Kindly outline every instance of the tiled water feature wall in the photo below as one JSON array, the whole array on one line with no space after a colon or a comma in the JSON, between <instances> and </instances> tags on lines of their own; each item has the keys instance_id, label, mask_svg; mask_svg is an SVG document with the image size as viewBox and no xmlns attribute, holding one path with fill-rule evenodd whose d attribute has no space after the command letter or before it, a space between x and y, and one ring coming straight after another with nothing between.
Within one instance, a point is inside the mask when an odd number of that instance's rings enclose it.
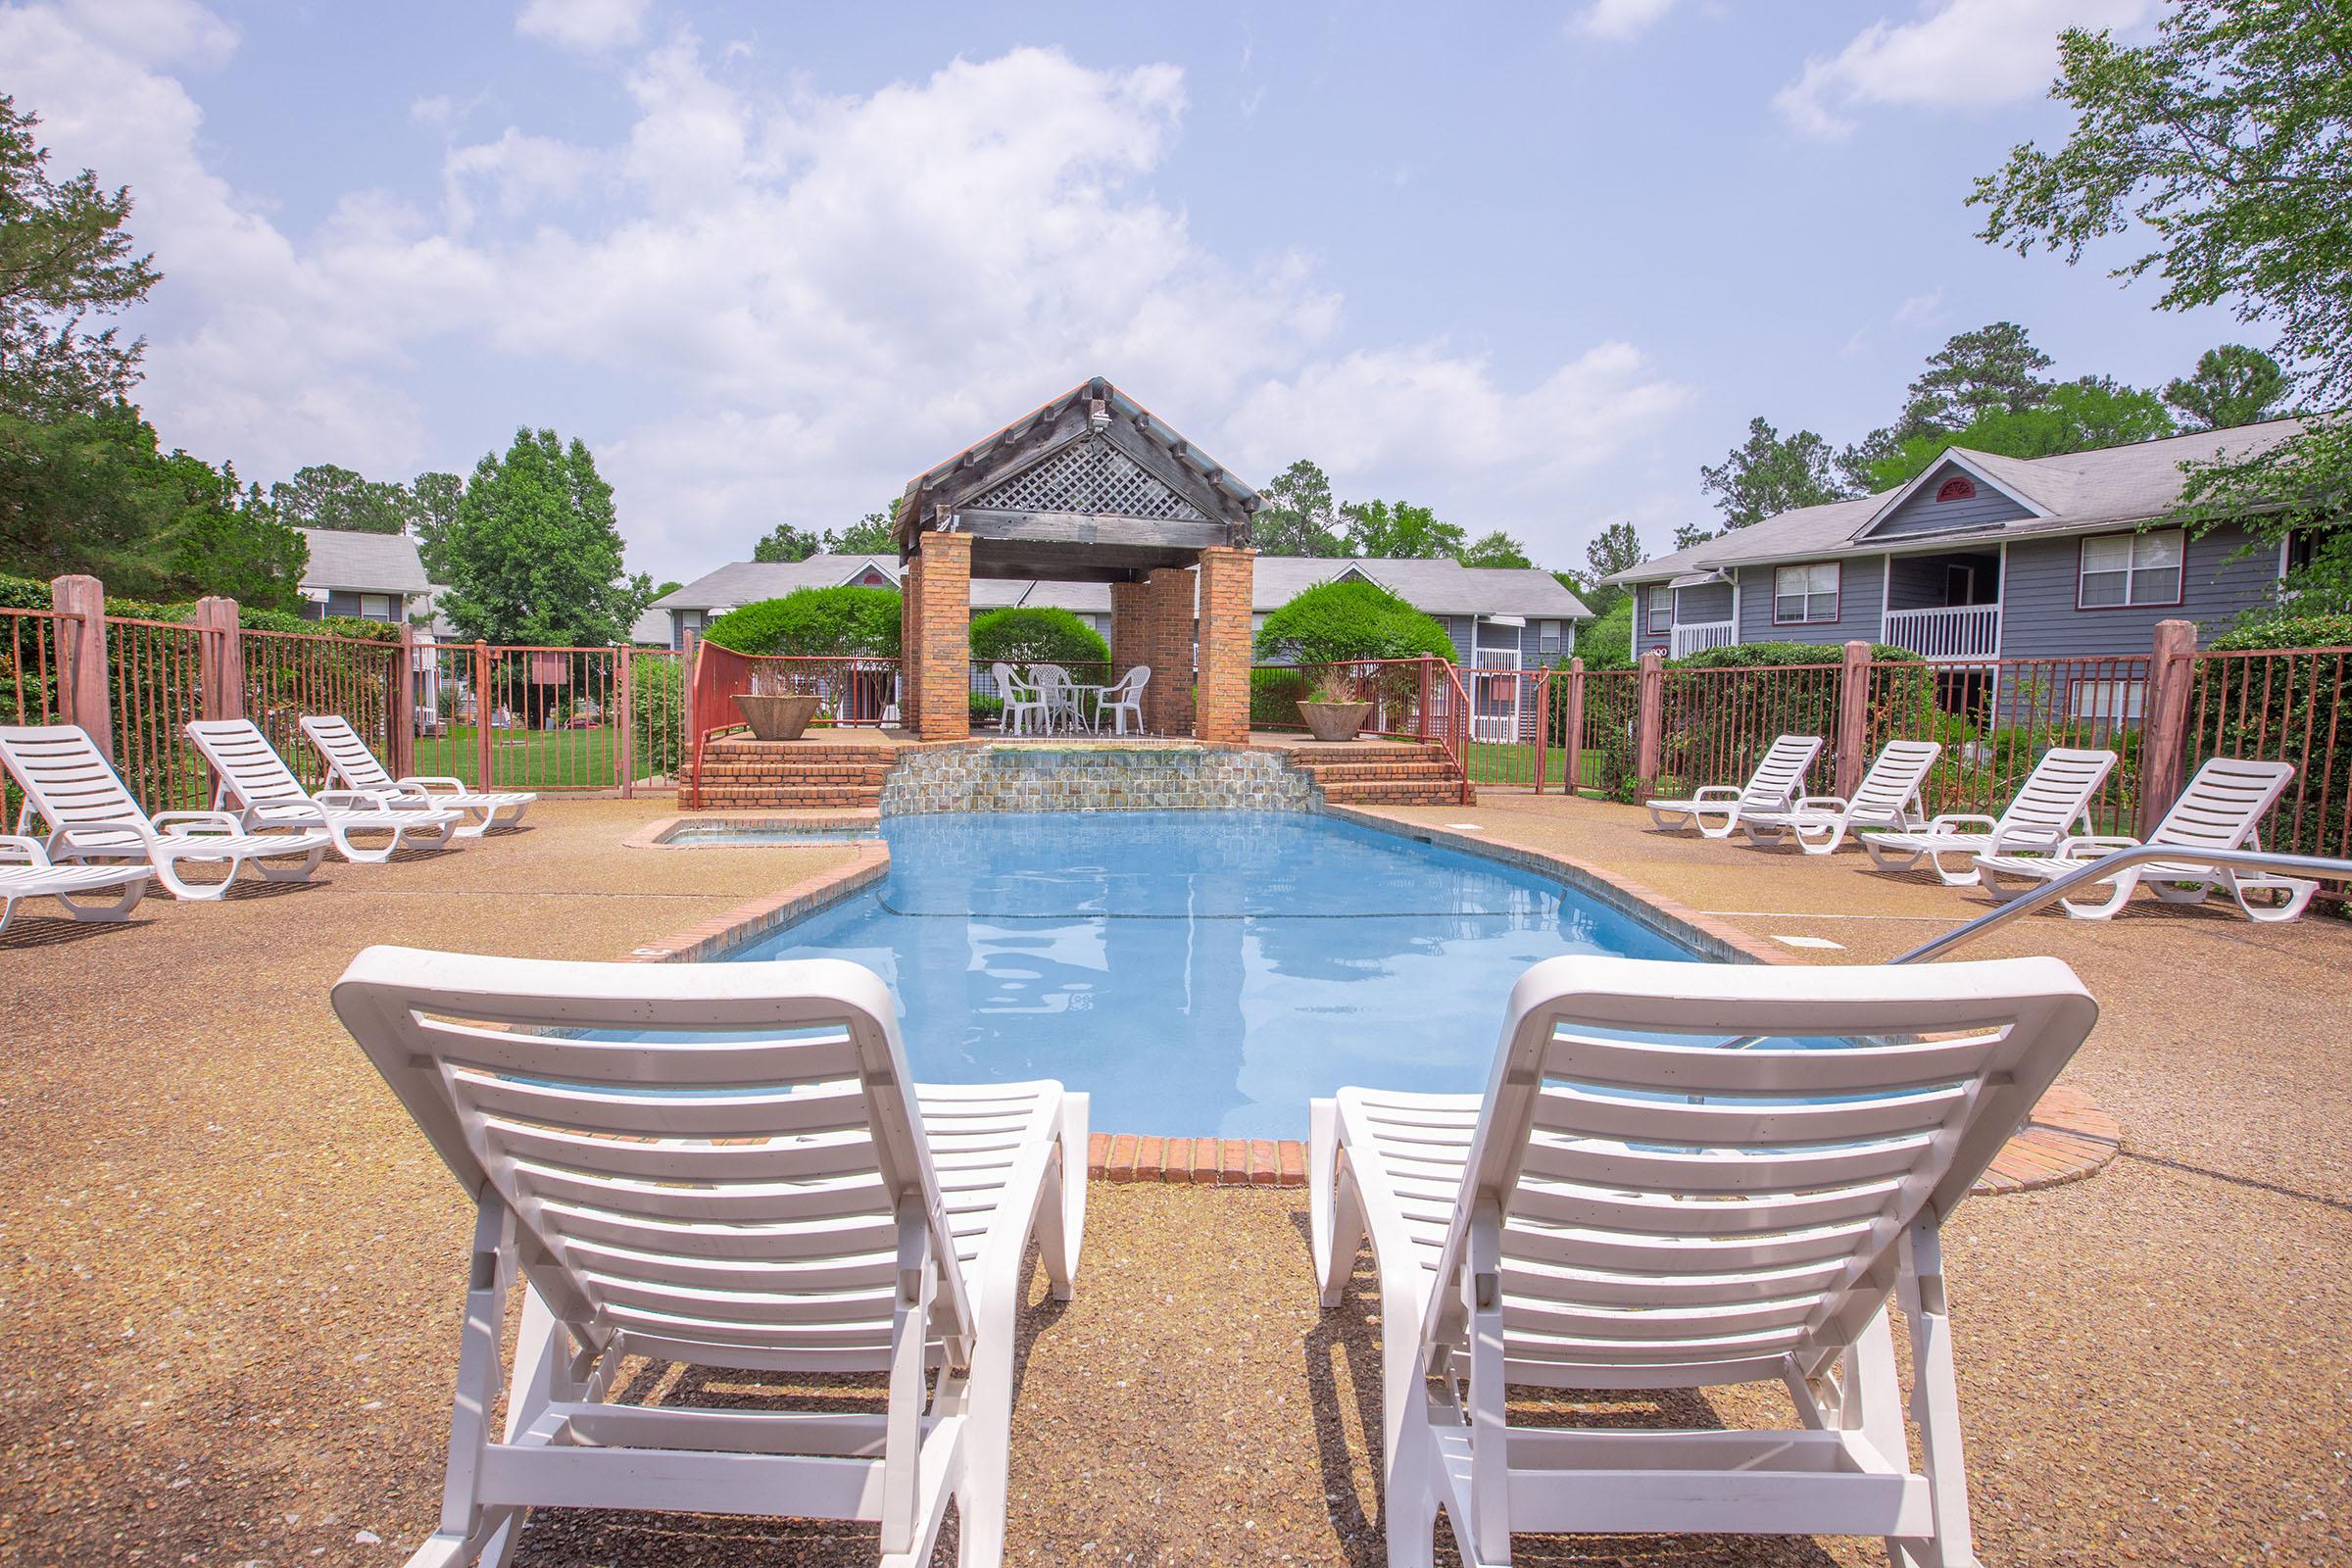
<instances>
[{"instance_id":1,"label":"tiled water feature wall","mask_svg":"<svg viewBox=\"0 0 2352 1568\"><path fill-rule=\"evenodd\" d=\"M1025 746L962 748L909 753L899 760L881 790L880 809L885 815L960 811L1146 810L1226 809L1301 810L1312 808L1312 784L1272 752L1174 747L1075 747L1065 750Z\"/></svg>"}]
</instances>

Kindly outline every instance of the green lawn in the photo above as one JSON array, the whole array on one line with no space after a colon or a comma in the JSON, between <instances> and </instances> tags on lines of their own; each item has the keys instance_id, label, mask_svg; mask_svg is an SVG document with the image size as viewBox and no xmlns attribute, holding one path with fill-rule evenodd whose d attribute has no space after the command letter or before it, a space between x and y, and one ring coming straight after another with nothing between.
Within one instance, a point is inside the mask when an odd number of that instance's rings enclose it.
<instances>
[{"instance_id":1,"label":"green lawn","mask_svg":"<svg viewBox=\"0 0 2352 1568\"><path fill-rule=\"evenodd\" d=\"M1533 784L1537 750L1532 744L1520 745L1473 742L1470 749L1469 772L1472 783ZM1547 749L1544 760L1544 781L1547 788L1557 786L1566 771L1567 748L1556 746ZM1582 766L1582 782L1588 786L1598 776L1599 752L1586 751Z\"/></svg>"},{"instance_id":2,"label":"green lawn","mask_svg":"<svg viewBox=\"0 0 2352 1568\"><path fill-rule=\"evenodd\" d=\"M592 729L541 731L519 729L492 730L491 788L558 787L615 788L619 783L618 735L609 726ZM477 731L471 724L451 725L441 736L416 738L412 770L415 774L455 776L469 785L480 785Z\"/></svg>"}]
</instances>

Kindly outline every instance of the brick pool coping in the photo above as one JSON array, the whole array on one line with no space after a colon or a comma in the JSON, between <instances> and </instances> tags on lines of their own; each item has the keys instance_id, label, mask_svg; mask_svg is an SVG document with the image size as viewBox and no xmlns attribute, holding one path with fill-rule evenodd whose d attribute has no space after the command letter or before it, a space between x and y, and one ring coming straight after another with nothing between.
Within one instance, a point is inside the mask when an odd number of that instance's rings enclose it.
<instances>
[{"instance_id":1,"label":"brick pool coping","mask_svg":"<svg viewBox=\"0 0 2352 1568\"><path fill-rule=\"evenodd\" d=\"M1325 806L1323 815L1536 871L1588 895L1720 960L1783 964L1797 962L1758 938L1599 866L1557 854L1404 820L1346 806ZM1251 1140L1094 1132L1089 1138L1088 1172L1096 1180L1296 1189L1306 1185L1306 1146L1299 1140ZM1978 1196L2032 1191L2083 1179L2100 1169L2122 1150L2121 1124L2082 1091L2053 1086L1971 1189ZM843 901L886 878L890 854L881 839L844 841L853 858L630 952L631 962L703 961ZM726 817L704 816L661 818L629 836L630 847L674 850L720 847L660 844L658 837L682 821L759 826L828 825L879 819L864 811Z\"/></svg>"}]
</instances>

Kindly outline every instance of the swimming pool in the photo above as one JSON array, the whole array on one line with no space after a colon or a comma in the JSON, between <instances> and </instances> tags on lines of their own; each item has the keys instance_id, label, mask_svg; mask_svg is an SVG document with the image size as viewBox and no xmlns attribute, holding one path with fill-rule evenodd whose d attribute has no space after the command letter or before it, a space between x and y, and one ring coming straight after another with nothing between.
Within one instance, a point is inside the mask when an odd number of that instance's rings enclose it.
<instances>
[{"instance_id":1,"label":"swimming pool","mask_svg":"<svg viewBox=\"0 0 2352 1568\"><path fill-rule=\"evenodd\" d=\"M1576 952L1693 960L1690 949L1598 901L1518 868L1315 814L1184 811L906 816L884 819L892 869L882 885L728 954L730 960L836 956L873 967L897 996L912 1072L922 1081L962 1082L1051 1077L1093 1095L1092 1125L1102 1130L1248 1138L1304 1137L1307 1100L1350 1082L1392 1089L1476 1092L1484 1087L1510 984L1534 961Z\"/></svg>"}]
</instances>

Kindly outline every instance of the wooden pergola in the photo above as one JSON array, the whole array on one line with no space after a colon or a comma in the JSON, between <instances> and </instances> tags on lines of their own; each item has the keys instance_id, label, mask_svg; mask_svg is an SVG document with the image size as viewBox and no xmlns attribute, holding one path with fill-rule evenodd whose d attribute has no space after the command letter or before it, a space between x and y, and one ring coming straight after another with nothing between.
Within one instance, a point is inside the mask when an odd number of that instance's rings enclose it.
<instances>
[{"instance_id":1,"label":"wooden pergola","mask_svg":"<svg viewBox=\"0 0 2352 1568\"><path fill-rule=\"evenodd\" d=\"M1261 498L1139 404L1099 376L1079 385L917 477L907 485L895 514L895 536L904 568L902 712L926 740L968 736L969 585L972 577L1107 582L1111 592L1113 679L1142 663L1153 672L1145 692L1145 724L1151 732L1235 745L1247 740L1251 619L1250 520Z\"/></svg>"}]
</instances>

